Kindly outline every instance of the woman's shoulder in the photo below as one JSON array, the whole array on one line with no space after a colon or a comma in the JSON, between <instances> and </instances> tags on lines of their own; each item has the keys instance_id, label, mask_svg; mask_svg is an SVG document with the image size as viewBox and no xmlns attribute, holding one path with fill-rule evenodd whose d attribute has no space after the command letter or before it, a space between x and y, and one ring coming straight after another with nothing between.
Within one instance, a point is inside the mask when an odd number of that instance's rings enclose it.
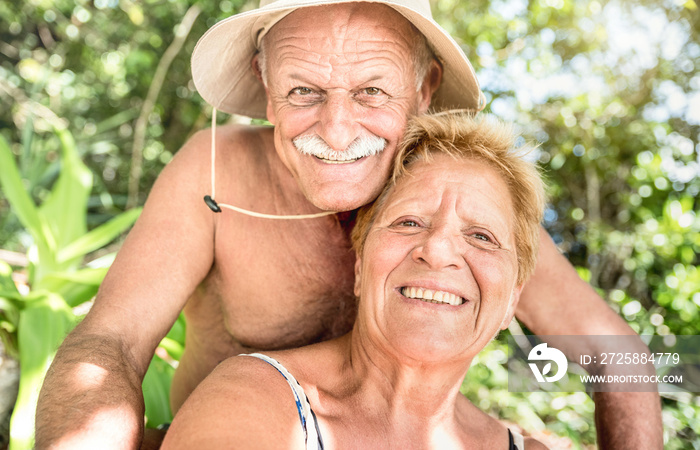
<instances>
[{"instance_id":1,"label":"woman's shoulder","mask_svg":"<svg viewBox=\"0 0 700 450\"><path fill-rule=\"evenodd\" d=\"M518 450L545 450L548 448L544 444L530 437L523 436L519 427L512 424L508 424L488 414L474 405L465 397L460 397L461 401L459 407L464 417L470 418L464 422L465 430L473 436L482 436L482 440L489 443L490 448L508 448L507 442L508 432L512 434L514 443Z\"/></svg>"},{"instance_id":2,"label":"woman's shoulder","mask_svg":"<svg viewBox=\"0 0 700 450\"><path fill-rule=\"evenodd\" d=\"M294 448L297 442L304 442L293 395L286 381L274 367L264 361L253 357L239 356L225 360L197 387L180 409L167 433L163 448L189 448L189 444L198 445L205 444L205 448L230 448L234 443L237 448Z\"/></svg>"}]
</instances>

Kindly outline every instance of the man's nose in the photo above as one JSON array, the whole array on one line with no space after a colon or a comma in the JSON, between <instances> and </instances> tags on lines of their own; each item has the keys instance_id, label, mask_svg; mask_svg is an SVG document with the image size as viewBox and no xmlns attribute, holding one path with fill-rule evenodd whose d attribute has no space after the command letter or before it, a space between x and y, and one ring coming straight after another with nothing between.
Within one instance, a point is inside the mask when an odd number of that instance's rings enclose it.
<instances>
[{"instance_id":1,"label":"man's nose","mask_svg":"<svg viewBox=\"0 0 700 450\"><path fill-rule=\"evenodd\" d=\"M464 238L459 230L453 230L446 226L441 226L430 230L423 241L413 250L412 255L413 260L422 264L426 264L432 269L454 268L459 269L464 267L466 263L465 256L466 248L466 243Z\"/></svg>"},{"instance_id":2,"label":"man's nose","mask_svg":"<svg viewBox=\"0 0 700 450\"><path fill-rule=\"evenodd\" d=\"M354 140L359 137L361 125L357 122L359 112L357 103L345 93L329 93L327 99L321 107L319 122L320 126L319 135L334 151L345 151Z\"/></svg>"}]
</instances>

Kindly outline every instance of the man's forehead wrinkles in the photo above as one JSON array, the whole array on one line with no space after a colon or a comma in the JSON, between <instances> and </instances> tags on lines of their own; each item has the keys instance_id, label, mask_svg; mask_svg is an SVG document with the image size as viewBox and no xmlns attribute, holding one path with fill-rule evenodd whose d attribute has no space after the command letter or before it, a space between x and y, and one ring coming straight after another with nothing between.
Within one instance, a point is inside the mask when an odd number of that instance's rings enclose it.
<instances>
[{"instance_id":1,"label":"man's forehead wrinkles","mask_svg":"<svg viewBox=\"0 0 700 450\"><path fill-rule=\"evenodd\" d=\"M271 49L278 52L288 48L295 49L302 51L312 51L322 53L330 53L334 54L345 53L355 53L370 52L379 54L384 52L396 54L402 57L409 55L411 49L408 41L402 40L376 38L372 39L365 37L359 39L349 38L341 38L325 36L291 36L287 35L271 41Z\"/></svg>"},{"instance_id":2,"label":"man's forehead wrinkles","mask_svg":"<svg viewBox=\"0 0 700 450\"><path fill-rule=\"evenodd\" d=\"M276 73L297 78L304 78L309 77L320 78L327 82L337 78L351 84L367 82L371 80L384 79L387 83L404 85L411 80L412 69L407 62L399 58L397 53L385 52L378 54L371 52L361 52L321 53L314 51L305 51L295 45L287 44L279 49L276 56L273 60Z\"/></svg>"}]
</instances>

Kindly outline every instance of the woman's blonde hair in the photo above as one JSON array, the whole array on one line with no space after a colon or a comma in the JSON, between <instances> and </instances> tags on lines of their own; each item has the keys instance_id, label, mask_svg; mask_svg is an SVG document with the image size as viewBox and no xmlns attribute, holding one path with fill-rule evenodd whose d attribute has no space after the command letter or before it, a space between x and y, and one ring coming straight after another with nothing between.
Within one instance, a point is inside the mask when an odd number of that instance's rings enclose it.
<instances>
[{"instance_id":1,"label":"woman's blonde hair","mask_svg":"<svg viewBox=\"0 0 700 450\"><path fill-rule=\"evenodd\" d=\"M445 154L459 160L477 160L496 170L507 184L515 216L515 239L518 264L518 284L523 282L533 273L537 257L539 240L539 228L545 205L545 193L543 181L535 165L523 159L523 155L531 151L533 147L526 145L514 149L515 136L510 126L482 114L478 119L465 112L444 112L414 118L408 124L406 133L397 153L391 178L375 202L360 209L352 234L353 246L359 256L361 256L368 233L393 187L410 172L412 166L421 161L430 162L434 154Z\"/></svg>"}]
</instances>

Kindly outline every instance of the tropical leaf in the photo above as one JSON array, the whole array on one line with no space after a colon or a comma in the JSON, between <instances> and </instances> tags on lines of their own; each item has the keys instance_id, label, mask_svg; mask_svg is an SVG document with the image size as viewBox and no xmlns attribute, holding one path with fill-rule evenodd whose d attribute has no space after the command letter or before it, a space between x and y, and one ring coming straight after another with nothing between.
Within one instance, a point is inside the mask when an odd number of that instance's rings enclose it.
<instances>
[{"instance_id":1,"label":"tropical leaf","mask_svg":"<svg viewBox=\"0 0 700 450\"><path fill-rule=\"evenodd\" d=\"M0 260L0 291L14 292L19 293L14 282L12 278L12 269L10 265L4 261Z\"/></svg>"},{"instance_id":2,"label":"tropical leaf","mask_svg":"<svg viewBox=\"0 0 700 450\"><path fill-rule=\"evenodd\" d=\"M146 374L142 385L145 407L145 413L147 420L147 426L153 428L161 424L172 422L172 414L170 408L169 397L171 381L175 370L171 366L156 355L153 359Z\"/></svg>"},{"instance_id":3,"label":"tropical leaf","mask_svg":"<svg viewBox=\"0 0 700 450\"><path fill-rule=\"evenodd\" d=\"M167 338L172 340L179 344L179 345L184 346L185 342L186 328L186 321L184 313L180 313L177 319L171 328L167 335Z\"/></svg>"},{"instance_id":4,"label":"tropical leaf","mask_svg":"<svg viewBox=\"0 0 700 450\"><path fill-rule=\"evenodd\" d=\"M107 272L107 268L90 268L72 272L59 272L47 274L36 287L38 288L54 292L62 296L70 307L75 307L91 299L95 296L102 281Z\"/></svg>"},{"instance_id":5,"label":"tropical leaf","mask_svg":"<svg viewBox=\"0 0 700 450\"><path fill-rule=\"evenodd\" d=\"M32 298L20 315L18 330L19 360L21 369L19 391L11 421L10 432L10 447L14 450L28 450L32 448L34 443L34 420L38 395L46 373L61 342L74 325L74 315L64 300L54 293L42 292L29 294Z\"/></svg>"},{"instance_id":6,"label":"tropical leaf","mask_svg":"<svg viewBox=\"0 0 700 450\"><path fill-rule=\"evenodd\" d=\"M167 337L164 337L159 346L165 350L172 358L176 360L180 360L184 351L184 346L176 341Z\"/></svg>"},{"instance_id":7,"label":"tropical leaf","mask_svg":"<svg viewBox=\"0 0 700 450\"><path fill-rule=\"evenodd\" d=\"M65 130L56 130L61 144L62 155L61 160L62 165L60 174L48 197L39 210L51 228L57 242L57 250L64 247L86 233L86 226L87 204L92 185L92 173L81 161L74 141L70 133ZM80 258L76 257L71 260L64 260L57 264L57 268L61 270L80 262Z\"/></svg>"},{"instance_id":8,"label":"tropical leaf","mask_svg":"<svg viewBox=\"0 0 700 450\"><path fill-rule=\"evenodd\" d=\"M108 222L82 235L59 251L57 261L61 263L74 259L81 258L85 255L101 248L109 243L132 225L141 213L142 208L136 208L125 212L117 216Z\"/></svg>"},{"instance_id":9,"label":"tropical leaf","mask_svg":"<svg viewBox=\"0 0 700 450\"><path fill-rule=\"evenodd\" d=\"M56 243L52 231L37 209L26 189L9 145L5 139L0 135L0 171L0 185L12 209L26 229L32 236L40 254L47 257L51 254L51 250L56 248Z\"/></svg>"}]
</instances>

